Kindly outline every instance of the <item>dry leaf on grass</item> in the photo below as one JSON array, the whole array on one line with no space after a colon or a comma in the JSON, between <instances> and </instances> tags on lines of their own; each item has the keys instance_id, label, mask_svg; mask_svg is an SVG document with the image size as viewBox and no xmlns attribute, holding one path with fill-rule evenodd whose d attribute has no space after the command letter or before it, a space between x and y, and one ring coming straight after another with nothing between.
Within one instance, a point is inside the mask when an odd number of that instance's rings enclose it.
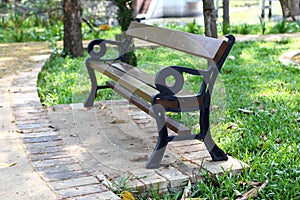
<instances>
[{"instance_id":1,"label":"dry leaf on grass","mask_svg":"<svg viewBox=\"0 0 300 200\"><path fill-rule=\"evenodd\" d=\"M242 195L242 197L235 199L238 200L244 200L253 199L257 197L259 191L260 193L264 187L265 189L266 185L267 187L268 181L267 179L262 185L261 183L259 184L256 182L254 182L252 183L256 183L251 185L255 186L253 185L258 186L260 187L256 187L249 190L249 191Z\"/></svg>"},{"instance_id":2,"label":"dry leaf on grass","mask_svg":"<svg viewBox=\"0 0 300 200\"><path fill-rule=\"evenodd\" d=\"M250 110L244 109L239 108L238 111L239 111L246 114L251 114L255 112Z\"/></svg>"}]
</instances>

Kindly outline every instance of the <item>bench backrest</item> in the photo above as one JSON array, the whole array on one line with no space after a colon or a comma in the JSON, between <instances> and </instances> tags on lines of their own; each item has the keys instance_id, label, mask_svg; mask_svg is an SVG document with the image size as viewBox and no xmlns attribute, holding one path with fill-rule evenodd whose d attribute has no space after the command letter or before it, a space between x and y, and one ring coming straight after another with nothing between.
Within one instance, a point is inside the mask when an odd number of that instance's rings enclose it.
<instances>
[{"instance_id":1,"label":"bench backrest","mask_svg":"<svg viewBox=\"0 0 300 200\"><path fill-rule=\"evenodd\" d=\"M228 45L227 41L220 39L212 38L180 31L167 29L165 28L153 26L132 21L126 33L126 34L132 37L140 39L146 41L158 44L159 45L168 47L177 50L190 54L194 55L217 62L221 59Z\"/></svg>"}]
</instances>

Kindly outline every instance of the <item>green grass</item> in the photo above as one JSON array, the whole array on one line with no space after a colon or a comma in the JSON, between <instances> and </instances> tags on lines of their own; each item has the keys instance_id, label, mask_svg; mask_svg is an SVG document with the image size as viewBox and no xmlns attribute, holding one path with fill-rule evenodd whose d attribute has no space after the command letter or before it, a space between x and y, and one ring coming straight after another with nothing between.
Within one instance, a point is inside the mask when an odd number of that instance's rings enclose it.
<instances>
[{"instance_id":1,"label":"green grass","mask_svg":"<svg viewBox=\"0 0 300 200\"><path fill-rule=\"evenodd\" d=\"M217 94L212 98L219 99L219 103L224 107L217 107L221 114L217 116L217 120L213 122L214 126L213 133L220 146L230 155L247 163L250 167L237 176L233 176L229 173L222 176L210 177L204 174L204 179L199 181L197 185L193 186L193 196L209 199L222 199L226 197L233 199L237 198L238 194L247 192L250 188L250 182L264 182L269 179L268 185L258 195L258 199L299 199L300 195L300 144L299 134L300 130L300 124L295 120L300 118L300 70L292 66L283 66L277 59L282 53L299 48L300 39L286 40L278 42L265 42L261 41L236 43L226 62L219 79L221 88L227 92L223 95ZM87 95L90 86L88 76L84 64L84 58L78 59L63 58L56 57L55 59L51 59L40 74L38 86L42 102L47 105L76 102L83 102ZM161 48L155 49L146 48L136 51L139 62L138 66L155 74L156 69L164 66L177 65L196 67L204 65L202 60L194 61L193 57L185 56L173 51L165 51ZM190 84L189 89L198 90L199 80L188 77ZM101 99L110 99L113 95L110 90L102 90L99 94ZM245 114L237 109L247 109L254 112L251 114ZM170 193L167 199L175 199L176 194ZM192 118L197 122L197 118L192 115L187 117L190 122ZM98 80L104 82L106 78L98 76Z\"/></svg>"},{"instance_id":2,"label":"green grass","mask_svg":"<svg viewBox=\"0 0 300 200\"><path fill-rule=\"evenodd\" d=\"M31 16L26 18L22 15L14 13L0 19L0 43L14 42L45 41L55 42L63 40L63 24L62 20L58 20L53 23L48 22L44 18L37 16ZM300 21L292 22L281 21L279 22L274 22L266 20L262 23L244 23L249 20L242 20L242 22L231 23L230 28L230 33L235 34L262 34L296 32L300 32ZM121 32L120 27L118 26L112 26L110 31L101 31L98 27L94 27L94 32L89 28L86 23L82 23L82 34L83 40L91 40L95 38L99 38L114 39L115 35ZM171 29L175 29L198 34L204 34L204 27L196 23L196 19L194 21L186 24L173 22L164 24L164 26ZM222 24L218 22L218 34L222 36ZM231 19L240 19L237 16L233 17L231 15ZM248 14L253 16L253 12L247 12ZM257 15L257 22L259 22L259 18Z\"/></svg>"},{"instance_id":3,"label":"green grass","mask_svg":"<svg viewBox=\"0 0 300 200\"><path fill-rule=\"evenodd\" d=\"M35 16L26 17L22 15L14 13L15 14L9 14L8 17L0 17L0 43L15 42L43 41L49 41L54 42L63 40L63 24L62 20L58 20L52 23L52 24L45 19L39 16ZM120 33L120 27L116 26L112 27L110 31L101 31L98 27L94 27L95 30L92 32L86 23L82 23L82 34L83 40L89 40L100 37L114 39L114 35Z\"/></svg>"}]
</instances>

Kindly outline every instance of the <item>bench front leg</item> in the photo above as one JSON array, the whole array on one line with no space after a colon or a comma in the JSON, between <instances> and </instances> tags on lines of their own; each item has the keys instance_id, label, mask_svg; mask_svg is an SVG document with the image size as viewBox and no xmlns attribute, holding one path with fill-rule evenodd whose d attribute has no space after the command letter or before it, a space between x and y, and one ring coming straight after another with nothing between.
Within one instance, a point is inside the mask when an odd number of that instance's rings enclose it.
<instances>
[{"instance_id":1,"label":"bench front leg","mask_svg":"<svg viewBox=\"0 0 300 200\"><path fill-rule=\"evenodd\" d=\"M166 147L168 143L168 132L166 124L165 111L165 109L160 105L156 104L152 106L152 107L155 119L157 124L158 132L158 139L155 148L146 164L146 168L149 169L154 169L159 168L166 149Z\"/></svg>"},{"instance_id":2,"label":"bench front leg","mask_svg":"<svg viewBox=\"0 0 300 200\"><path fill-rule=\"evenodd\" d=\"M88 58L86 61L86 65L90 79L91 83L91 89L89 95L84 104L84 107L89 107L93 106L95 98L96 98L97 88L98 88L96 76L93 68L89 67L88 64Z\"/></svg>"},{"instance_id":3,"label":"bench front leg","mask_svg":"<svg viewBox=\"0 0 300 200\"><path fill-rule=\"evenodd\" d=\"M229 159L222 149L220 149L214 141L211 135L210 129L209 114L210 116L209 108L205 108L204 110L200 110L200 124L201 130L200 134L201 134L205 145L210 154L213 161L224 161Z\"/></svg>"}]
</instances>

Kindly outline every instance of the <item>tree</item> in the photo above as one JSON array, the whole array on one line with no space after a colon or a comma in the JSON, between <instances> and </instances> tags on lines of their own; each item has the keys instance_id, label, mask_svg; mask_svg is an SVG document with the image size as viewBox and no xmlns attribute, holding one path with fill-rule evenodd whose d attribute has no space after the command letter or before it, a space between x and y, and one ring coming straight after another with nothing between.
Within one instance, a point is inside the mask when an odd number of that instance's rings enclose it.
<instances>
[{"instance_id":1,"label":"tree","mask_svg":"<svg viewBox=\"0 0 300 200\"><path fill-rule=\"evenodd\" d=\"M134 9L134 5L136 5L136 1L134 0L115 0L115 2L118 8L117 14L117 18L118 22L121 27L122 32L125 32L128 28L132 20L133 22L134 20L135 14ZM134 45L135 44L131 43L129 49L131 50L128 52L126 52L126 62L131 65L136 66L137 66L137 60L136 55L135 55L133 50L131 49L134 49ZM117 40L121 41L124 37L127 37L124 35L119 35L117 39Z\"/></svg>"},{"instance_id":2,"label":"tree","mask_svg":"<svg viewBox=\"0 0 300 200\"><path fill-rule=\"evenodd\" d=\"M134 20L134 12L133 1L131 0L115 0L115 2L118 8L117 14L117 18L118 22L121 27L121 31L126 31L128 28L130 24L130 22Z\"/></svg>"},{"instance_id":3,"label":"tree","mask_svg":"<svg viewBox=\"0 0 300 200\"><path fill-rule=\"evenodd\" d=\"M216 14L214 4L214 0L203 0L203 9L204 17L205 31L205 35L209 37L212 37L216 38L218 37L217 32L216 18Z\"/></svg>"},{"instance_id":4,"label":"tree","mask_svg":"<svg viewBox=\"0 0 300 200\"><path fill-rule=\"evenodd\" d=\"M228 34L230 31L230 25L229 10L229 0L223 0L223 24L222 31L223 29L223 34Z\"/></svg>"},{"instance_id":5,"label":"tree","mask_svg":"<svg viewBox=\"0 0 300 200\"><path fill-rule=\"evenodd\" d=\"M283 17L286 18L291 17L295 22L295 16L300 14L299 5L299 0L280 0L280 2L282 10Z\"/></svg>"},{"instance_id":6,"label":"tree","mask_svg":"<svg viewBox=\"0 0 300 200\"><path fill-rule=\"evenodd\" d=\"M64 45L63 45L65 53L69 53L74 57L78 57L83 56L82 35L81 29L82 25L82 11L81 4L80 0L63 0L63 5L64 21L63 19L64 27L64 40L63 38Z\"/></svg>"}]
</instances>

